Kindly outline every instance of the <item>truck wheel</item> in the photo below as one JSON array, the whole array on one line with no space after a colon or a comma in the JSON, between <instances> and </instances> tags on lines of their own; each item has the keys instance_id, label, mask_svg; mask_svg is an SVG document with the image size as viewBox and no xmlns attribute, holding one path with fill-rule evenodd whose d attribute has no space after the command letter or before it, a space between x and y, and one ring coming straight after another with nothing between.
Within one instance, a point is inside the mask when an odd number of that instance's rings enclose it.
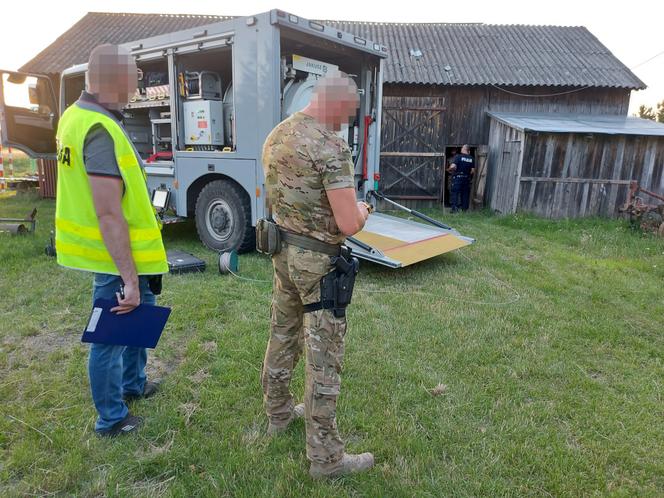
<instances>
[{"instance_id":1,"label":"truck wheel","mask_svg":"<svg viewBox=\"0 0 664 498\"><path fill-rule=\"evenodd\" d=\"M233 250L240 252L252 250L255 242L255 231L251 223L251 212L249 198L241 188L233 182L228 180L216 180L207 184L201 191L196 201L195 214L196 227L201 241L212 250L225 252Z\"/></svg>"}]
</instances>

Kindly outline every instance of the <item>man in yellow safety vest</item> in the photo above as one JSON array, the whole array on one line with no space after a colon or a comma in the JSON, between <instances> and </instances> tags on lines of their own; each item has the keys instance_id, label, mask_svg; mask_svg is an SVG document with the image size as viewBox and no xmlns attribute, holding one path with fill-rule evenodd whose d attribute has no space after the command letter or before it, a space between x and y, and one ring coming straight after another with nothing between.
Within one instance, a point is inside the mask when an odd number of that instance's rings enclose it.
<instances>
[{"instance_id":1,"label":"man in yellow safety vest","mask_svg":"<svg viewBox=\"0 0 664 498\"><path fill-rule=\"evenodd\" d=\"M91 52L86 78L87 88L78 100L65 111L58 126L58 177L56 211L56 247L58 263L62 266L94 273L93 298L118 299L118 305L110 311L120 314L129 313L141 303L155 304L161 277L168 269L159 223L151 202L140 158L122 125L119 112L137 89L137 68L133 57L123 48L112 45L100 45ZM148 355L145 348L92 344L89 357L89 375L92 397L98 413L95 429L100 436L110 437L131 432L141 425L142 418L131 415L125 402L155 394L157 383L147 381L144 371Z\"/></svg>"}]
</instances>

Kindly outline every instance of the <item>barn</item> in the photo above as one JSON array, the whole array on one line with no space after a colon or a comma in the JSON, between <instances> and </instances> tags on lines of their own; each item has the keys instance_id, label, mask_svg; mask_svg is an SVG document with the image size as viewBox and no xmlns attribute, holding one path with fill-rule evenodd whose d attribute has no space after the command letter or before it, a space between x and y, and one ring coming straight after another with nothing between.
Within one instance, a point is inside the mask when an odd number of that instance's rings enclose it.
<instances>
[{"instance_id":1,"label":"barn","mask_svg":"<svg viewBox=\"0 0 664 498\"><path fill-rule=\"evenodd\" d=\"M631 91L646 88L642 82L584 27L429 23L382 23L327 20L322 22L387 45L388 53L384 71L381 170L380 189L388 196L410 205L430 207L445 205L449 197L445 165L463 143L469 144L478 164L473 197L475 207L497 206L495 196L521 195L521 189L505 193L496 191L503 164L491 150L492 113L556 113L623 117L627 115ZM101 43L122 43L150 36L211 23L228 17L215 16L99 13L91 12L20 69L50 75L55 82L64 68L86 61L91 48ZM555 216L564 210L539 208L535 211ZM661 146L657 140L653 157L660 158ZM529 209L528 205L517 202L514 209ZM661 172L662 164L656 161L652 168ZM621 139L614 135L608 135L608 142ZM600 174L598 168L591 168L588 174ZM608 208L600 211L606 214L616 211ZM558 201L561 196L552 196L550 202ZM637 161L640 156L636 154L630 157Z\"/></svg>"}]
</instances>

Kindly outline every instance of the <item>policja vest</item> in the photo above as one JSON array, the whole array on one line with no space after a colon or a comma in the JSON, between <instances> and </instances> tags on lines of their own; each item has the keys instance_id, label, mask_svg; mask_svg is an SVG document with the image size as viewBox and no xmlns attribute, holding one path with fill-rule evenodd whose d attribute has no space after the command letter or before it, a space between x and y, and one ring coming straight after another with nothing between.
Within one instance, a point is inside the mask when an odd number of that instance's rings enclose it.
<instances>
[{"instance_id":1,"label":"policja vest","mask_svg":"<svg viewBox=\"0 0 664 498\"><path fill-rule=\"evenodd\" d=\"M99 273L119 275L119 271L105 245L101 233L83 157L84 142L89 130L96 125L102 125L113 139L116 159L124 184L124 192L121 203L122 211L128 226L132 255L139 275L154 275L168 272L167 260L162 240L159 222L149 196L146 176L131 142L117 120L101 106L91 103L78 101L63 113L57 132L58 156L58 171L56 209L56 243L57 263L65 267Z\"/></svg>"}]
</instances>

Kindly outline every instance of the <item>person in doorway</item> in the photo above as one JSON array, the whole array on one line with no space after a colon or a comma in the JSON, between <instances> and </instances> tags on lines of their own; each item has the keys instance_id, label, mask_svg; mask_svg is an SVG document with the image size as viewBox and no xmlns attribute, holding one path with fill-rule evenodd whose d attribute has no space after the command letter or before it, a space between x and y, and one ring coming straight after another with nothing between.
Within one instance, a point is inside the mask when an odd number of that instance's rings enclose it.
<instances>
[{"instance_id":1,"label":"person in doorway","mask_svg":"<svg viewBox=\"0 0 664 498\"><path fill-rule=\"evenodd\" d=\"M470 154L470 148L467 144L462 146L461 153L456 155L448 168L448 172L452 175L451 194L451 208L452 212L465 211L469 209L470 193L472 183L472 179L475 172L475 166L474 159Z\"/></svg>"}]
</instances>

